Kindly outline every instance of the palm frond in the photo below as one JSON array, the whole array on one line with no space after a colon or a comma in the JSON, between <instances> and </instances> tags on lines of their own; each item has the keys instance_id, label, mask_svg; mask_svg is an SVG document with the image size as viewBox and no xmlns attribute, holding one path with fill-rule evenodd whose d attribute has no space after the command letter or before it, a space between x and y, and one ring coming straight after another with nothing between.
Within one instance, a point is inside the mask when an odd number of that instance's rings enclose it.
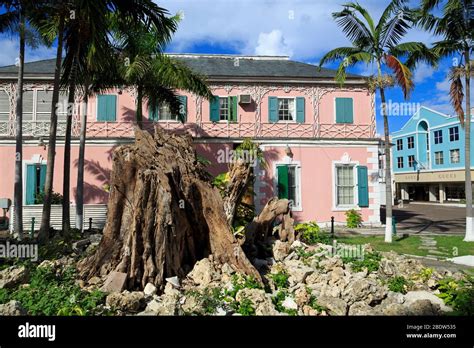
<instances>
[{"instance_id":1,"label":"palm frond","mask_svg":"<svg viewBox=\"0 0 474 348\"><path fill-rule=\"evenodd\" d=\"M406 100L413 89L414 85L412 79L412 74L407 66L404 65L399 59L392 55L387 54L384 56L387 66L395 73L395 79L397 83L402 89L405 98Z\"/></svg>"},{"instance_id":2,"label":"palm frond","mask_svg":"<svg viewBox=\"0 0 474 348\"><path fill-rule=\"evenodd\" d=\"M411 26L413 22L413 17L412 13L408 8L404 7L405 8L397 8L395 13L393 13L393 17L387 21L385 25L381 29L380 42L380 46L383 50L383 48L396 46L407 32Z\"/></svg>"},{"instance_id":3,"label":"palm frond","mask_svg":"<svg viewBox=\"0 0 474 348\"><path fill-rule=\"evenodd\" d=\"M434 67L436 67L438 62L439 57L435 50L431 50L424 44L420 42L407 42L396 45L398 46L391 47L388 51L389 54L398 57L407 57L405 64L409 69L413 69L417 64L421 62L425 62Z\"/></svg>"},{"instance_id":4,"label":"palm frond","mask_svg":"<svg viewBox=\"0 0 474 348\"><path fill-rule=\"evenodd\" d=\"M319 67L321 67L325 64L345 59L348 56L352 54L360 51L358 48L354 47L341 47L334 49L325 54L321 59L319 63Z\"/></svg>"},{"instance_id":5,"label":"palm frond","mask_svg":"<svg viewBox=\"0 0 474 348\"><path fill-rule=\"evenodd\" d=\"M450 97L451 103L459 119L462 126L464 126L464 111L462 105L463 100L464 96L462 80L463 75L465 74L465 70L462 68L452 67L448 74L448 78L451 83L450 86Z\"/></svg>"},{"instance_id":6,"label":"palm frond","mask_svg":"<svg viewBox=\"0 0 474 348\"><path fill-rule=\"evenodd\" d=\"M357 4L353 3L349 3L344 5L345 8L339 12L334 12L332 15L333 17L346 35L353 43L360 42L373 41L373 37L370 31L362 21L357 17L356 12L362 13L359 11L364 9Z\"/></svg>"}]
</instances>

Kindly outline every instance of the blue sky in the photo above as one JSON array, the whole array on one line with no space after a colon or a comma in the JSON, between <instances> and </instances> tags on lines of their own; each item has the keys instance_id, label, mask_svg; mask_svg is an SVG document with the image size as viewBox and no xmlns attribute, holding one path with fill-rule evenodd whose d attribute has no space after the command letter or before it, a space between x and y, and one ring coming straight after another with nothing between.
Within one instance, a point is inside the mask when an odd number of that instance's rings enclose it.
<instances>
[{"instance_id":1,"label":"blue sky","mask_svg":"<svg viewBox=\"0 0 474 348\"><path fill-rule=\"evenodd\" d=\"M349 45L348 41L331 17L331 13L340 10L346 1L320 0L161 0L156 2L173 14L180 12L183 18L173 41L166 51L177 53L210 53L214 54L225 53L231 54L288 55L291 59L313 64L317 64L322 56L328 51L336 47ZM451 59L446 59L435 69L422 63L414 72L415 89L408 102L423 105L444 113L453 114L452 108L449 102L449 84L446 78L447 71L453 63ZM13 64L18 52L18 43L15 37L0 34L0 66ZM388 0L359 0L359 4L367 8L376 21L389 2ZM404 41L421 41L429 45L437 39L430 34L417 29L411 29ZM54 48L41 47L35 50L28 49L26 59L30 61L54 57ZM408 119L409 115L389 117L390 131L399 130ZM393 103L404 102L401 90L397 87L387 91L387 99ZM361 65L348 70L356 74L371 75L374 67ZM377 128L379 133L383 134L383 123L380 117L379 107L380 103L377 94ZM417 5L417 1L412 0L412 5Z\"/></svg>"}]
</instances>

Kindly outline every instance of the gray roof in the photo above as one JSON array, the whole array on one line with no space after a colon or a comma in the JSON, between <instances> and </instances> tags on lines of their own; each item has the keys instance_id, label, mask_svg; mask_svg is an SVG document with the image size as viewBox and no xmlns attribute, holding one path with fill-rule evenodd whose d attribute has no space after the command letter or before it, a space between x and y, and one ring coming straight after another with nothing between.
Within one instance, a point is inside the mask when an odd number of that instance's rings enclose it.
<instances>
[{"instance_id":1,"label":"gray roof","mask_svg":"<svg viewBox=\"0 0 474 348\"><path fill-rule=\"evenodd\" d=\"M169 55L183 62L196 72L211 78L262 78L285 79L333 79L337 71L330 69L322 68L320 69L315 65L294 61L282 56L250 56L228 55L190 54L171 54ZM29 78L53 76L55 59L50 59L25 63L25 77ZM18 69L15 65L0 67L0 79L3 77L12 77L16 76ZM347 74L348 79L354 78L359 79L364 77L359 75Z\"/></svg>"}]
</instances>

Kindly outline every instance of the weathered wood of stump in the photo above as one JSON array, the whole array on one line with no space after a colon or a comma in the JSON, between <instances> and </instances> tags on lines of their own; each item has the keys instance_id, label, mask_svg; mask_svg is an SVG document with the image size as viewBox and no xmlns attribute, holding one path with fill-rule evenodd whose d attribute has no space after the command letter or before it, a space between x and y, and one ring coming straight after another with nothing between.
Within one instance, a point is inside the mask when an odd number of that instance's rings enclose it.
<instances>
[{"instance_id":1,"label":"weathered wood of stump","mask_svg":"<svg viewBox=\"0 0 474 348\"><path fill-rule=\"evenodd\" d=\"M155 130L155 135L136 129L136 143L119 147L114 153L107 221L104 230L104 235L96 253L83 261L79 266L81 274L84 278L107 274L113 271L122 272L128 275L128 288L142 288L149 282L159 286L163 285L165 278L173 276L184 277L192 268L197 261L212 254L214 259L223 263L227 262L240 272L254 276L261 281L260 276L248 259L232 234L223 209L223 201L217 189L213 188L206 177L205 172L197 160L191 136L170 135L158 129Z\"/></svg>"}]
</instances>

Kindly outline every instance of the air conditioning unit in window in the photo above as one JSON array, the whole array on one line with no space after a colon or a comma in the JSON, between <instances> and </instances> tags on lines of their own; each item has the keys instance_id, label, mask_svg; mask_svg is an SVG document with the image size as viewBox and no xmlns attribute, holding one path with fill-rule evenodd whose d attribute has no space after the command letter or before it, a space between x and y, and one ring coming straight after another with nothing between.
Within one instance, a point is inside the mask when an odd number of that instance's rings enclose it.
<instances>
[{"instance_id":1,"label":"air conditioning unit in window","mask_svg":"<svg viewBox=\"0 0 474 348\"><path fill-rule=\"evenodd\" d=\"M252 101L251 95L245 94L241 95L239 95L239 103L242 104L250 104Z\"/></svg>"}]
</instances>

